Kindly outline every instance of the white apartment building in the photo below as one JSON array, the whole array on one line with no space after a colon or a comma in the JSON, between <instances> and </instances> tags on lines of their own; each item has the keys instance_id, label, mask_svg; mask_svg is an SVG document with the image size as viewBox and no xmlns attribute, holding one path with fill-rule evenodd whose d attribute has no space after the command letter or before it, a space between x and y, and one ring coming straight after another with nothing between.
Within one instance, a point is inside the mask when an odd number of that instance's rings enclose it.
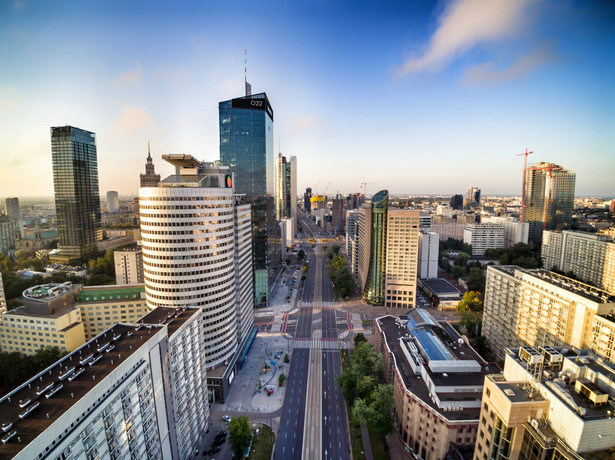
<instances>
[{"instance_id":1,"label":"white apartment building","mask_svg":"<svg viewBox=\"0 0 615 460\"><path fill-rule=\"evenodd\" d=\"M487 249L496 249L504 247L504 227L497 224L480 223L482 224L469 224L464 230L464 235L463 239L464 243L472 245L472 255L476 255L480 256L484 255Z\"/></svg>"},{"instance_id":2,"label":"white apartment building","mask_svg":"<svg viewBox=\"0 0 615 460\"><path fill-rule=\"evenodd\" d=\"M439 239L438 233L421 231L419 233L418 258L418 277L422 279L429 278L438 278Z\"/></svg>"},{"instance_id":3,"label":"white apartment building","mask_svg":"<svg viewBox=\"0 0 615 460\"><path fill-rule=\"evenodd\" d=\"M579 278L609 292L615 293L615 244L608 235L597 234L565 230L561 232L549 231L543 231L543 242L541 252L544 267L550 269L554 268L566 273L572 272Z\"/></svg>"},{"instance_id":4,"label":"white apartment building","mask_svg":"<svg viewBox=\"0 0 615 460\"><path fill-rule=\"evenodd\" d=\"M166 460L192 458L207 428L209 412L206 396L205 364L203 357L204 342L201 327L201 310L194 308L173 309L161 307L144 318L139 325L117 324L59 361L0 399L0 417L3 430L0 457L29 460L42 458L83 460L97 458L154 458Z\"/></svg>"},{"instance_id":5,"label":"white apartment building","mask_svg":"<svg viewBox=\"0 0 615 460\"><path fill-rule=\"evenodd\" d=\"M292 218L288 217L289 218L283 218L279 220L280 229L281 231L282 245L282 254L285 254L286 250L293 244L294 238L294 226Z\"/></svg>"},{"instance_id":6,"label":"white apartment building","mask_svg":"<svg viewBox=\"0 0 615 460\"><path fill-rule=\"evenodd\" d=\"M443 221L434 221L431 225L430 231L437 233L439 236L440 241L445 241L449 238L460 240L464 240L464 230L467 224L463 222L458 222L454 220L447 220Z\"/></svg>"},{"instance_id":7,"label":"white apartment building","mask_svg":"<svg viewBox=\"0 0 615 460\"><path fill-rule=\"evenodd\" d=\"M581 349L589 349L595 344L601 341L601 329L594 324L596 316L612 315L615 311L615 297L607 292L546 270L528 270L513 266L489 266L486 275L482 334L486 337L494 353L502 358L505 347L548 345L553 346L571 345ZM594 346L597 351L600 347Z\"/></svg>"},{"instance_id":8,"label":"white apartment building","mask_svg":"<svg viewBox=\"0 0 615 460\"><path fill-rule=\"evenodd\" d=\"M481 223L489 223L498 225L504 227L504 247L508 248L513 246L518 243L528 244L529 230L529 222L521 222L517 219L504 217L486 216L481 219Z\"/></svg>"},{"instance_id":9,"label":"white apartment building","mask_svg":"<svg viewBox=\"0 0 615 460\"><path fill-rule=\"evenodd\" d=\"M133 247L114 251L114 260L116 279L116 283L119 285L134 284L144 284L142 249L139 247Z\"/></svg>"},{"instance_id":10,"label":"white apartment building","mask_svg":"<svg viewBox=\"0 0 615 460\"><path fill-rule=\"evenodd\" d=\"M157 187L143 187L139 189L140 216L145 290L148 307L171 306L175 307L194 306L203 309L203 330L210 387L223 399L227 392L241 343L238 339L242 329L249 330L248 325L253 323L252 304L248 307L245 292L254 280L251 262L251 246L245 244L250 209L248 205L240 205L233 188L233 176L229 168L202 162L189 155L163 155L163 159L176 167L176 173L160 182ZM246 261L250 257L249 268Z\"/></svg>"}]
</instances>

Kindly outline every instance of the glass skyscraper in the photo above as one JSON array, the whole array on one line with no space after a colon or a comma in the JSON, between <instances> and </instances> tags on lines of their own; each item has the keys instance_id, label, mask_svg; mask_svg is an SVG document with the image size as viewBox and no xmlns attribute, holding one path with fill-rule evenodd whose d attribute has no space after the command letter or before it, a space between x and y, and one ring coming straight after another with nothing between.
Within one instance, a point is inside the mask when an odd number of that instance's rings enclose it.
<instances>
[{"instance_id":1,"label":"glass skyscraper","mask_svg":"<svg viewBox=\"0 0 615 460\"><path fill-rule=\"evenodd\" d=\"M278 259L274 237L279 231L275 222L274 195L273 115L273 110L265 92L225 101L219 102L220 154L221 165L228 166L234 171L235 193L245 195L247 200L252 206L253 238L253 251L255 279L254 284L256 306L268 306L268 281L270 264Z\"/></svg>"},{"instance_id":2,"label":"glass skyscraper","mask_svg":"<svg viewBox=\"0 0 615 460\"><path fill-rule=\"evenodd\" d=\"M95 244L99 236L101 218L99 192L97 160L96 137L94 133L70 126L51 127L51 140L54 184L55 201L59 239L59 255L54 257L55 260L72 263L92 256L96 250Z\"/></svg>"},{"instance_id":3,"label":"glass skyscraper","mask_svg":"<svg viewBox=\"0 0 615 460\"><path fill-rule=\"evenodd\" d=\"M386 260L386 240L387 212L389 200L388 190L382 190L372 197L371 210L371 236L369 260L369 268L367 274L367 280L365 284L363 297L368 304L377 305L384 305L385 299L385 292L386 272L385 268Z\"/></svg>"}]
</instances>

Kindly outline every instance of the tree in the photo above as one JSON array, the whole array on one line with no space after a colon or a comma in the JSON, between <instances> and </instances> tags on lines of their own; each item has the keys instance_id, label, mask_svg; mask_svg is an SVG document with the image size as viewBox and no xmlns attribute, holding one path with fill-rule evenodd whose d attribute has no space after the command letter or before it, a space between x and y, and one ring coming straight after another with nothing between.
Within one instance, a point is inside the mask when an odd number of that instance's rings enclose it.
<instances>
[{"instance_id":1,"label":"tree","mask_svg":"<svg viewBox=\"0 0 615 460\"><path fill-rule=\"evenodd\" d=\"M480 268L475 267L470 269L469 278L468 276L467 285L469 290L472 291L484 292L485 287L486 279L484 271Z\"/></svg>"},{"instance_id":2,"label":"tree","mask_svg":"<svg viewBox=\"0 0 615 460\"><path fill-rule=\"evenodd\" d=\"M479 313L477 313L470 311L462 311L460 323L465 327L468 337L473 338L480 336L482 325L482 319Z\"/></svg>"},{"instance_id":3,"label":"tree","mask_svg":"<svg viewBox=\"0 0 615 460\"><path fill-rule=\"evenodd\" d=\"M233 417L228 426L228 430L229 442L231 449L236 457L241 457L249 446L252 435L248 417L244 416L237 417Z\"/></svg>"},{"instance_id":4,"label":"tree","mask_svg":"<svg viewBox=\"0 0 615 460\"><path fill-rule=\"evenodd\" d=\"M341 388L342 394L344 398L347 402L351 404L355 401L357 393L356 388L356 377L351 367L337 376L336 380L337 384Z\"/></svg>"},{"instance_id":5,"label":"tree","mask_svg":"<svg viewBox=\"0 0 615 460\"><path fill-rule=\"evenodd\" d=\"M335 244L332 246L332 250L335 255L339 254L340 246L341 245Z\"/></svg>"},{"instance_id":6,"label":"tree","mask_svg":"<svg viewBox=\"0 0 615 460\"><path fill-rule=\"evenodd\" d=\"M302 249L300 249L297 254L297 257L300 262L305 256L305 251Z\"/></svg>"},{"instance_id":7,"label":"tree","mask_svg":"<svg viewBox=\"0 0 615 460\"><path fill-rule=\"evenodd\" d=\"M366 375L361 377L361 378L357 380L357 391L358 397L364 399L369 398L376 386L377 381L375 377L371 375Z\"/></svg>"},{"instance_id":8,"label":"tree","mask_svg":"<svg viewBox=\"0 0 615 460\"><path fill-rule=\"evenodd\" d=\"M355 335L354 340L355 346L362 342L367 342L367 340L364 335L363 333L359 333Z\"/></svg>"},{"instance_id":9,"label":"tree","mask_svg":"<svg viewBox=\"0 0 615 460\"><path fill-rule=\"evenodd\" d=\"M362 422L366 423L372 430L380 435L384 436L390 433L394 430L394 424L391 415L391 409L394 403L393 390L393 385L378 385L371 394L371 401L369 402L361 398L357 399L354 405L352 412L353 416Z\"/></svg>"},{"instance_id":10,"label":"tree","mask_svg":"<svg viewBox=\"0 0 615 460\"><path fill-rule=\"evenodd\" d=\"M479 295L476 291L469 291L464 294L462 299L457 306L457 311L464 312L469 310L474 311L481 311L483 307L482 300Z\"/></svg>"},{"instance_id":11,"label":"tree","mask_svg":"<svg viewBox=\"0 0 615 460\"><path fill-rule=\"evenodd\" d=\"M282 387L284 382L286 378L284 374L282 374L284 373L280 374L279 379L279 387Z\"/></svg>"}]
</instances>

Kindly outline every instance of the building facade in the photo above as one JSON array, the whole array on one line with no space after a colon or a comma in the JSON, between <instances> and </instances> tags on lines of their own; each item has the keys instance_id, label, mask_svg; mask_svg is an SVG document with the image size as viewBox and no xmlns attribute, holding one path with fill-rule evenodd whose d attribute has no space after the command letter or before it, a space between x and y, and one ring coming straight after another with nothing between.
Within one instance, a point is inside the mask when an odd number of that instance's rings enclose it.
<instances>
[{"instance_id":1,"label":"building facade","mask_svg":"<svg viewBox=\"0 0 615 460\"><path fill-rule=\"evenodd\" d=\"M572 272L577 277L611 293L615 294L615 245L610 236L585 232L567 231L558 232L546 230L543 234L543 244L541 250L541 255L543 259L543 266L549 269L555 269L565 273Z\"/></svg>"},{"instance_id":2,"label":"building facade","mask_svg":"<svg viewBox=\"0 0 615 460\"><path fill-rule=\"evenodd\" d=\"M144 284L143 265L143 260L142 247L135 246L119 250L114 251L114 260L116 280L116 284L120 285L133 284Z\"/></svg>"},{"instance_id":3,"label":"building facade","mask_svg":"<svg viewBox=\"0 0 615 460\"><path fill-rule=\"evenodd\" d=\"M16 239L19 235L19 224L17 220L9 218L7 215L0 215L0 253L8 254L9 250L15 248L16 243Z\"/></svg>"},{"instance_id":4,"label":"building facade","mask_svg":"<svg viewBox=\"0 0 615 460\"><path fill-rule=\"evenodd\" d=\"M576 175L572 172L552 163L541 162L534 166L530 167L525 171L524 182L522 212L521 221L529 223L529 241L535 244L541 244L543 230L560 230L569 229L572 224L572 217Z\"/></svg>"},{"instance_id":5,"label":"building facade","mask_svg":"<svg viewBox=\"0 0 615 460\"><path fill-rule=\"evenodd\" d=\"M480 206L481 198L481 189L477 187L468 187L467 192L465 199L467 207L473 207Z\"/></svg>"},{"instance_id":6,"label":"building facade","mask_svg":"<svg viewBox=\"0 0 615 460\"><path fill-rule=\"evenodd\" d=\"M257 306L268 306L269 267L280 258L274 242L279 230L275 217L274 195L275 191L275 171L273 147L273 110L265 92L225 101L219 102L220 161L222 165L230 167L235 179L235 192L246 196L246 200L252 205L254 282L254 297Z\"/></svg>"},{"instance_id":7,"label":"building facade","mask_svg":"<svg viewBox=\"0 0 615 460\"><path fill-rule=\"evenodd\" d=\"M19 199L16 197L12 197L10 198L6 198L5 202L5 206L6 214L10 219L15 219L18 223L20 232L20 236L24 236L23 222L19 205Z\"/></svg>"},{"instance_id":8,"label":"building facade","mask_svg":"<svg viewBox=\"0 0 615 460\"><path fill-rule=\"evenodd\" d=\"M276 187L275 191L276 219L280 220L284 218L288 218L292 219L293 225L293 234L296 234L297 210L297 161L295 156L290 157L289 161L280 153L276 162Z\"/></svg>"},{"instance_id":9,"label":"building facade","mask_svg":"<svg viewBox=\"0 0 615 460\"><path fill-rule=\"evenodd\" d=\"M117 191L108 191L107 194L107 212L110 213L118 213L120 208L119 199L119 195Z\"/></svg>"},{"instance_id":10,"label":"building facade","mask_svg":"<svg viewBox=\"0 0 615 460\"><path fill-rule=\"evenodd\" d=\"M456 194L451 197L450 204L450 206L455 210L462 210L463 208L463 204L464 200L463 195L460 194Z\"/></svg>"},{"instance_id":11,"label":"building facade","mask_svg":"<svg viewBox=\"0 0 615 460\"><path fill-rule=\"evenodd\" d=\"M155 166L154 166L150 151L150 146L148 141L148 155L146 161L145 170L146 170L145 174L140 174L140 187L155 187L159 185L160 179L160 175L155 173Z\"/></svg>"},{"instance_id":12,"label":"building facade","mask_svg":"<svg viewBox=\"0 0 615 460\"><path fill-rule=\"evenodd\" d=\"M473 460L502 459L551 459L574 460L611 458L614 445L615 420L612 416L612 401L615 396L615 369L585 350L555 347L524 347L506 349L503 374L489 375L485 382L477 441Z\"/></svg>"},{"instance_id":13,"label":"building facade","mask_svg":"<svg viewBox=\"0 0 615 460\"><path fill-rule=\"evenodd\" d=\"M589 349L592 343L601 340L593 334L601 331L593 330L595 315L607 315L615 313L615 296L596 288L546 270L528 270L513 266L488 266L486 274L482 335L486 337L493 352L501 358L504 349L509 347L547 345L552 346L563 346L570 345L582 349Z\"/></svg>"},{"instance_id":14,"label":"building facade","mask_svg":"<svg viewBox=\"0 0 615 460\"><path fill-rule=\"evenodd\" d=\"M309 186L305 191L304 196L304 209L307 214L311 213L311 206L312 190Z\"/></svg>"},{"instance_id":15,"label":"building facade","mask_svg":"<svg viewBox=\"0 0 615 460\"><path fill-rule=\"evenodd\" d=\"M468 225L464 230L464 243L472 245L472 255L476 256L480 256L484 255L487 249L495 249L504 248L504 227L498 224L485 223Z\"/></svg>"},{"instance_id":16,"label":"building facade","mask_svg":"<svg viewBox=\"0 0 615 460\"><path fill-rule=\"evenodd\" d=\"M51 458L84 460L94 458L154 458L166 460L192 458L203 438L209 418L200 309L182 309L160 308L142 320L139 325L117 324L0 399L2 426L6 428L0 451L0 457L20 459Z\"/></svg>"},{"instance_id":17,"label":"building facade","mask_svg":"<svg viewBox=\"0 0 615 460\"><path fill-rule=\"evenodd\" d=\"M504 227L504 247L509 248L514 246L515 244L520 243L528 244L529 232L529 223L525 222L521 222L517 219L502 217L497 217L491 216L481 218L481 223L489 223L498 225Z\"/></svg>"},{"instance_id":18,"label":"building facade","mask_svg":"<svg viewBox=\"0 0 615 460\"><path fill-rule=\"evenodd\" d=\"M429 278L438 278L439 243L439 237L437 233L431 232L419 231L418 256L418 277L422 279Z\"/></svg>"},{"instance_id":19,"label":"building facade","mask_svg":"<svg viewBox=\"0 0 615 460\"><path fill-rule=\"evenodd\" d=\"M51 139L55 203L59 236L59 254L54 261L69 263L91 256L96 250L95 243L102 236L100 223L101 217L98 181L98 172L96 142L96 137L94 133L70 126L51 127Z\"/></svg>"}]
</instances>

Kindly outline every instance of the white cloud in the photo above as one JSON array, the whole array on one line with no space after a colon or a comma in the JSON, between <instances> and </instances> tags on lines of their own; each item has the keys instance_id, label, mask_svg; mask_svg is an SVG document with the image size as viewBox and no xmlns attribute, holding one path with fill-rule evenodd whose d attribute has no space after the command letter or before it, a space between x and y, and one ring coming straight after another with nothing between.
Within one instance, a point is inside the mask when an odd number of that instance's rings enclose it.
<instances>
[{"instance_id":1,"label":"white cloud","mask_svg":"<svg viewBox=\"0 0 615 460\"><path fill-rule=\"evenodd\" d=\"M316 117L312 116L303 116L305 117L298 118L294 121L293 126L293 131L299 133L297 132L302 132L307 130L316 124Z\"/></svg>"},{"instance_id":2,"label":"white cloud","mask_svg":"<svg viewBox=\"0 0 615 460\"><path fill-rule=\"evenodd\" d=\"M440 24L430 40L426 50L421 56L414 56L407 59L403 66L397 69L396 76L402 77L411 73L423 71L436 71L458 56L479 44L497 41L507 37L522 33L522 26L527 18L524 12L526 6L536 0L452 0L440 18Z\"/></svg>"},{"instance_id":3,"label":"white cloud","mask_svg":"<svg viewBox=\"0 0 615 460\"><path fill-rule=\"evenodd\" d=\"M144 108L129 106L125 106L120 117L113 125L112 130L120 136L126 138L130 137L150 126L152 123L151 115Z\"/></svg>"},{"instance_id":4,"label":"white cloud","mask_svg":"<svg viewBox=\"0 0 615 460\"><path fill-rule=\"evenodd\" d=\"M134 69L129 72L122 74L116 78L115 82L119 84L128 83L135 83L141 80L143 73L142 68L139 62L137 62Z\"/></svg>"},{"instance_id":5,"label":"white cloud","mask_svg":"<svg viewBox=\"0 0 615 460\"><path fill-rule=\"evenodd\" d=\"M468 84L473 85L485 83L494 84L524 77L540 66L558 59L558 55L553 44L554 43L543 43L527 54L520 57L511 65L507 68L501 69L497 69L494 63L490 62L468 69L464 76L464 82Z\"/></svg>"}]
</instances>

